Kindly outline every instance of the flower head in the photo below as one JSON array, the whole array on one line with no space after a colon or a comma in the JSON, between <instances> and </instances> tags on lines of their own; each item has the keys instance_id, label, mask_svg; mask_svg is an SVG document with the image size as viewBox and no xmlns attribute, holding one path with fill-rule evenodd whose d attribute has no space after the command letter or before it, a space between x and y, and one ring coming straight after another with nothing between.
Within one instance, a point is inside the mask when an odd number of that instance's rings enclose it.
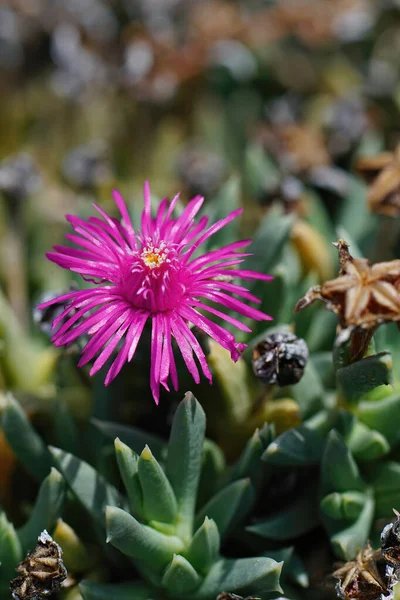
<instances>
[{"instance_id":1,"label":"flower head","mask_svg":"<svg viewBox=\"0 0 400 600\"><path fill-rule=\"evenodd\" d=\"M237 360L245 345L236 342L233 334L209 318L204 312L219 317L243 331L251 331L246 324L222 310L235 311L243 316L258 320L270 320L268 315L248 305L242 301L260 302L244 287L235 282L235 278L269 280L270 276L236 267L248 254L237 251L249 244L250 240L238 241L195 257L195 251L207 240L241 213L240 208L209 227L206 215L195 221L204 199L198 196L192 199L177 219L172 216L178 196L171 201L164 199L160 204L154 219L151 215L149 186L146 182L144 190L144 209L142 214L140 231L135 232L125 203L119 192L114 191L113 196L122 217L122 221L109 217L99 206L93 205L103 218L91 217L86 221L71 215L66 216L76 233L65 236L78 247L58 246L46 256L60 266L81 274L83 278L97 284L94 288L71 292L41 304L39 308L46 308L54 303L65 302L65 310L54 320L53 327L57 329L52 339L56 346L69 345L85 333L90 339L83 350L78 366L83 366L97 355L90 372L91 376L100 369L118 347L118 352L108 371L105 381L106 386L115 378L125 363L132 360L146 323L151 320L151 357L150 384L154 399L158 404L160 383L169 391L168 380L178 389L178 379L172 344L174 338L188 369L197 384L200 378L195 358L211 384L212 379L205 355L190 326L195 325L229 351L233 360Z\"/></svg>"}]
</instances>

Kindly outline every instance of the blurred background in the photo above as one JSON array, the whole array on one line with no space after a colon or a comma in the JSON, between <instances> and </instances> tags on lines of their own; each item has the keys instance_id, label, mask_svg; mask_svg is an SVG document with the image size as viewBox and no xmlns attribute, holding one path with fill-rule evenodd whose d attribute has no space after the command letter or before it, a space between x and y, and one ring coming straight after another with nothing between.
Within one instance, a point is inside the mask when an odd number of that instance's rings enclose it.
<instances>
[{"instance_id":1,"label":"blurred background","mask_svg":"<svg viewBox=\"0 0 400 600\"><path fill-rule=\"evenodd\" d=\"M11 389L27 402L33 397L50 398L54 395L54 366L60 357L47 341L53 314L43 314L34 309L43 295L56 294L74 284L73 276L45 260L44 255L67 232L66 212L88 217L93 199L112 212L111 189L117 186L133 207L141 208L143 179L149 179L156 198L181 192L184 201L198 192L218 206L218 197L225 211L240 202L247 207L241 223L241 235L251 234L263 215L277 204L282 213L293 213L313 226L315 241L322 249L316 262L304 245L304 232L300 224L292 235L306 269L312 268L321 277L332 275L336 257L329 244L336 237L328 221L345 213L348 232L367 253L371 223L365 204L365 188L352 169L357 157L395 148L400 132L400 3L396 0L263 0L3 0L0 4L0 284L0 325L1 329L0 388ZM77 391L76 411L82 410L82 376L74 371Z\"/></svg>"}]
</instances>

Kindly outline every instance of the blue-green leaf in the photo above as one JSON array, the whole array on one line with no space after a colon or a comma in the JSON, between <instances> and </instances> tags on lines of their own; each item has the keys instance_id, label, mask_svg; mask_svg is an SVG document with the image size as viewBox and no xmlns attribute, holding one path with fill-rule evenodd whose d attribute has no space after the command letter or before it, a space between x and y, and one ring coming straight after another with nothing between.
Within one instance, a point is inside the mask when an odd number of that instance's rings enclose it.
<instances>
[{"instance_id":1,"label":"blue-green leaf","mask_svg":"<svg viewBox=\"0 0 400 600\"><path fill-rule=\"evenodd\" d=\"M109 542L120 551L134 559L146 562L151 565L154 570L159 570L165 567L172 559L175 553L179 554L183 550L184 546L182 540L175 536L166 535L138 522L135 518L125 511L114 506L108 506L106 511L107 542Z\"/></svg>"},{"instance_id":2,"label":"blue-green leaf","mask_svg":"<svg viewBox=\"0 0 400 600\"><path fill-rule=\"evenodd\" d=\"M351 364L338 369L336 373L338 384L345 399L351 402L357 401L365 394L377 387L383 385L392 385L392 358L390 352L382 352L373 356L369 356Z\"/></svg>"},{"instance_id":3,"label":"blue-green leaf","mask_svg":"<svg viewBox=\"0 0 400 600\"><path fill-rule=\"evenodd\" d=\"M23 553L20 541L12 523L8 521L7 517L4 513L0 513L0 583L6 583L8 589L9 581L16 576L15 569L23 557Z\"/></svg>"},{"instance_id":4,"label":"blue-green leaf","mask_svg":"<svg viewBox=\"0 0 400 600\"><path fill-rule=\"evenodd\" d=\"M206 516L214 520L218 528L221 538L230 529L242 518L246 515L251 508L255 499L255 493L252 485L250 479L246 478L234 482L225 487L213 497L209 501L196 516L196 528L200 527Z\"/></svg>"},{"instance_id":5,"label":"blue-green leaf","mask_svg":"<svg viewBox=\"0 0 400 600\"><path fill-rule=\"evenodd\" d=\"M205 517L204 521L193 537L186 555L188 559L195 569L201 573L207 573L210 568L215 561L218 555L220 546L220 534L217 525L214 520L207 517Z\"/></svg>"},{"instance_id":6,"label":"blue-green leaf","mask_svg":"<svg viewBox=\"0 0 400 600\"><path fill-rule=\"evenodd\" d=\"M36 432L19 403L15 400L11 394L7 394L1 422L4 433L12 449L25 468L35 479L40 481L45 478L48 474L52 465L52 458L45 444L41 438Z\"/></svg>"},{"instance_id":7,"label":"blue-green leaf","mask_svg":"<svg viewBox=\"0 0 400 600\"><path fill-rule=\"evenodd\" d=\"M168 566L162 580L162 586L171 594L180 596L179 595L189 594L199 586L201 579L199 575L187 559L180 555L175 554L172 561Z\"/></svg>"},{"instance_id":8,"label":"blue-green leaf","mask_svg":"<svg viewBox=\"0 0 400 600\"><path fill-rule=\"evenodd\" d=\"M162 456L165 446L165 444L163 440L157 436L134 427L108 421L104 421L96 419L92 419L92 423L96 429L109 438L114 442L115 438L118 438L131 449L139 455L147 443L150 446L155 457L159 460Z\"/></svg>"},{"instance_id":9,"label":"blue-green leaf","mask_svg":"<svg viewBox=\"0 0 400 600\"><path fill-rule=\"evenodd\" d=\"M352 560L360 549L364 548L368 540L374 516L374 498L371 490L368 489L365 503L363 509L358 518L351 526L338 531L331 536L331 541L335 554L340 558L346 560Z\"/></svg>"},{"instance_id":10,"label":"blue-green leaf","mask_svg":"<svg viewBox=\"0 0 400 600\"><path fill-rule=\"evenodd\" d=\"M361 477L356 463L345 443L342 437L337 431L333 430L329 433L324 453L321 468L321 482L322 492L324 495L332 492L345 492L349 490L358 491L363 491L365 488L365 484Z\"/></svg>"},{"instance_id":11,"label":"blue-green leaf","mask_svg":"<svg viewBox=\"0 0 400 600\"><path fill-rule=\"evenodd\" d=\"M396 394L376 401L363 401L359 403L355 409L355 412L361 421L371 428L378 430L387 440L393 446L400 438L400 430L399 426L400 416L400 395Z\"/></svg>"},{"instance_id":12,"label":"blue-green leaf","mask_svg":"<svg viewBox=\"0 0 400 600\"><path fill-rule=\"evenodd\" d=\"M105 481L89 464L57 448L50 448L57 467L63 475L67 483L83 506L87 509L94 519L104 528L105 522L105 509L107 505L120 506L124 504L123 500L116 489Z\"/></svg>"},{"instance_id":13,"label":"blue-green leaf","mask_svg":"<svg viewBox=\"0 0 400 600\"><path fill-rule=\"evenodd\" d=\"M319 463L322 454L324 442L324 438L319 431L315 431L303 425L297 428L288 430L276 438L267 448L262 456L262 460L270 464L277 465L307 465Z\"/></svg>"},{"instance_id":14,"label":"blue-green leaf","mask_svg":"<svg viewBox=\"0 0 400 600\"><path fill-rule=\"evenodd\" d=\"M175 519L177 515L177 503L174 492L163 470L158 462L152 454L150 448L146 445L139 458L138 463L138 473L142 491L143 491L143 508L147 521L153 520L171 524Z\"/></svg>"},{"instance_id":15,"label":"blue-green leaf","mask_svg":"<svg viewBox=\"0 0 400 600\"><path fill-rule=\"evenodd\" d=\"M201 406L191 393L187 393L184 399L179 405L174 416L168 447L168 454L166 468L166 473L174 491L178 506L180 517L179 531L182 536L190 538L192 534L195 505L200 475L205 427L205 415Z\"/></svg>"},{"instance_id":16,"label":"blue-green leaf","mask_svg":"<svg viewBox=\"0 0 400 600\"><path fill-rule=\"evenodd\" d=\"M138 471L138 466L139 456L118 438L115 439L115 452L118 466L125 488L128 498L131 510L135 516L141 519L144 519L143 498L143 492L140 483Z\"/></svg>"},{"instance_id":17,"label":"blue-green leaf","mask_svg":"<svg viewBox=\"0 0 400 600\"><path fill-rule=\"evenodd\" d=\"M155 597L150 587L145 584L138 582L107 584L94 583L89 581L84 581L78 586L84 600L151 600Z\"/></svg>"},{"instance_id":18,"label":"blue-green leaf","mask_svg":"<svg viewBox=\"0 0 400 600\"><path fill-rule=\"evenodd\" d=\"M65 482L62 476L56 469L52 468L49 475L45 478L41 485L35 505L27 523L17 532L21 542L22 549L24 554L35 546L39 535L45 529L52 533L62 512L65 494Z\"/></svg>"}]
</instances>

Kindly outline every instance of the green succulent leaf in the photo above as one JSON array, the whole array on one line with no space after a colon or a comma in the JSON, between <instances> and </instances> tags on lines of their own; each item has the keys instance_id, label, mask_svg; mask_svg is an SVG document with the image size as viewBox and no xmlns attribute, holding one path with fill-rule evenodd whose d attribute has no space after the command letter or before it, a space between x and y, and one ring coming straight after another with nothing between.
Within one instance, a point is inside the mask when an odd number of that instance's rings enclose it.
<instances>
[{"instance_id":1,"label":"green succulent leaf","mask_svg":"<svg viewBox=\"0 0 400 600\"><path fill-rule=\"evenodd\" d=\"M323 450L324 442L324 438L319 431L315 431L303 425L286 431L275 439L267 448L262 456L262 460L273 465L288 465L292 466L301 465L309 465L319 463Z\"/></svg>"},{"instance_id":2,"label":"green succulent leaf","mask_svg":"<svg viewBox=\"0 0 400 600\"><path fill-rule=\"evenodd\" d=\"M311 530L319 524L318 506L316 488L315 483L311 481L305 490L298 494L288 506L274 514L270 517L253 525L248 526L246 530L259 536L273 540L285 541L299 536Z\"/></svg>"},{"instance_id":3,"label":"green succulent leaf","mask_svg":"<svg viewBox=\"0 0 400 600\"><path fill-rule=\"evenodd\" d=\"M230 476L231 481L235 481L244 478L249 478L255 487L257 487L266 480L270 472L268 468L260 462L262 456L265 450L272 441L274 437L274 427L265 423L261 429L257 429L247 443L239 459L234 467Z\"/></svg>"},{"instance_id":4,"label":"green succulent leaf","mask_svg":"<svg viewBox=\"0 0 400 600\"><path fill-rule=\"evenodd\" d=\"M138 473L142 491L143 491L143 508L145 516L149 521L153 520L167 523L171 523L176 519L178 507L174 492L162 468L151 452L150 448L147 445L139 457L138 464Z\"/></svg>"},{"instance_id":5,"label":"green succulent leaf","mask_svg":"<svg viewBox=\"0 0 400 600\"><path fill-rule=\"evenodd\" d=\"M355 521L358 518L362 511L366 501L366 497L365 493L348 491L349 492L342 493L334 492L325 496L321 502L321 511L331 519Z\"/></svg>"},{"instance_id":6,"label":"green succulent leaf","mask_svg":"<svg viewBox=\"0 0 400 600\"><path fill-rule=\"evenodd\" d=\"M200 585L201 579L199 575L187 559L180 555L175 554L171 562L168 566L162 580L162 586L171 594L180 596L191 593L194 590Z\"/></svg>"},{"instance_id":7,"label":"green succulent leaf","mask_svg":"<svg viewBox=\"0 0 400 600\"><path fill-rule=\"evenodd\" d=\"M303 419L314 413L322 407L322 399L325 393L321 380L317 371L313 364L312 360L310 360L305 368L303 376L297 384L291 387L291 394L298 403L300 407L301 415Z\"/></svg>"},{"instance_id":8,"label":"green succulent leaf","mask_svg":"<svg viewBox=\"0 0 400 600\"><path fill-rule=\"evenodd\" d=\"M137 560L144 561L151 565L154 570L159 570L165 567L172 559L174 554L179 554L184 549L184 545L181 539L175 536L166 535L138 522L135 518L125 511L114 506L109 506L106 510L107 541L119 550L128 556Z\"/></svg>"},{"instance_id":9,"label":"green succulent leaf","mask_svg":"<svg viewBox=\"0 0 400 600\"><path fill-rule=\"evenodd\" d=\"M373 356L369 356L351 364L338 369L336 374L339 387L344 398L350 402L354 402L358 400L365 394L379 386L384 385L393 385L392 370L392 358L390 352L382 352Z\"/></svg>"},{"instance_id":10,"label":"green succulent leaf","mask_svg":"<svg viewBox=\"0 0 400 600\"><path fill-rule=\"evenodd\" d=\"M282 563L278 563L272 559L263 557L256 558L236 559L221 559L214 564L198 589L191 594L192 600L213 600L220 593L225 590L242 595L253 594L258 592L262 593L273 592L282 592L279 582L282 567Z\"/></svg>"},{"instance_id":11,"label":"green succulent leaf","mask_svg":"<svg viewBox=\"0 0 400 600\"><path fill-rule=\"evenodd\" d=\"M184 399L179 405L174 416L168 447L168 454L166 468L166 474L174 492L177 502L180 518L179 530L181 535L188 538L192 535L194 513L201 469L202 451L205 429L205 415L201 406L191 393L187 393Z\"/></svg>"},{"instance_id":12,"label":"green succulent leaf","mask_svg":"<svg viewBox=\"0 0 400 600\"><path fill-rule=\"evenodd\" d=\"M372 490L367 490L365 503L363 509L358 518L351 526L341 529L331 536L331 541L333 549L338 558L346 560L352 560L360 549L364 548L368 540L374 516L374 511L375 505Z\"/></svg>"},{"instance_id":13,"label":"green succulent leaf","mask_svg":"<svg viewBox=\"0 0 400 600\"><path fill-rule=\"evenodd\" d=\"M225 458L223 453L215 442L205 439L203 445L202 464L197 501L197 507L200 507L205 504L214 493L219 479L225 468Z\"/></svg>"},{"instance_id":14,"label":"green succulent leaf","mask_svg":"<svg viewBox=\"0 0 400 600\"><path fill-rule=\"evenodd\" d=\"M143 494L139 478L138 469L139 456L118 438L117 437L114 444L115 446L115 452L118 466L124 485L128 497L129 503L132 513L140 519L144 519Z\"/></svg>"},{"instance_id":15,"label":"green succulent leaf","mask_svg":"<svg viewBox=\"0 0 400 600\"><path fill-rule=\"evenodd\" d=\"M159 460L162 456L165 449L165 444L163 440L154 434L148 433L137 428L116 423L109 421L105 421L96 419L92 419L91 422L96 429L113 442L117 438L139 455L147 443L152 449L153 455Z\"/></svg>"},{"instance_id":16,"label":"green succulent leaf","mask_svg":"<svg viewBox=\"0 0 400 600\"><path fill-rule=\"evenodd\" d=\"M9 596L9 581L16 576L15 569L24 556L20 541L12 523L8 521L7 517L4 513L0 513L0 587L5 583L6 587L5 593Z\"/></svg>"},{"instance_id":17,"label":"green succulent leaf","mask_svg":"<svg viewBox=\"0 0 400 600\"><path fill-rule=\"evenodd\" d=\"M384 436L391 445L395 444L400 438L400 430L398 424L400 420L400 395L396 394L377 401L360 401L354 411L361 421L369 427L377 430Z\"/></svg>"},{"instance_id":18,"label":"green succulent leaf","mask_svg":"<svg viewBox=\"0 0 400 600\"><path fill-rule=\"evenodd\" d=\"M186 555L188 559L195 569L201 573L207 573L210 568L217 558L220 546L220 534L217 525L214 520L207 517L205 517L204 521L193 537Z\"/></svg>"},{"instance_id":19,"label":"green succulent leaf","mask_svg":"<svg viewBox=\"0 0 400 600\"><path fill-rule=\"evenodd\" d=\"M391 518L393 508L400 509L400 463L392 461L388 461L377 465L373 473L369 478L369 483L373 486L375 501L375 514L376 518Z\"/></svg>"},{"instance_id":20,"label":"green succulent leaf","mask_svg":"<svg viewBox=\"0 0 400 600\"><path fill-rule=\"evenodd\" d=\"M206 516L214 520L218 528L221 538L242 518L250 511L255 499L255 493L250 478L239 480L228 485L221 490L213 497L209 501L196 516L196 528L200 527Z\"/></svg>"},{"instance_id":21,"label":"green succulent leaf","mask_svg":"<svg viewBox=\"0 0 400 600\"><path fill-rule=\"evenodd\" d=\"M375 430L371 429L361 422L352 414L341 410L337 427L342 434L346 444L353 456L359 461L370 461L381 457L387 454L390 450L390 445L382 434Z\"/></svg>"},{"instance_id":22,"label":"green succulent leaf","mask_svg":"<svg viewBox=\"0 0 400 600\"><path fill-rule=\"evenodd\" d=\"M276 550L268 551L269 558L272 558L278 562L283 561L282 579L290 581L303 588L309 587L309 577L305 567L301 559L294 551L294 546L283 548Z\"/></svg>"},{"instance_id":23,"label":"green succulent leaf","mask_svg":"<svg viewBox=\"0 0 400 600\"><path fill-rule=\"evenodd\" d=\"M125 505L125 503L116 489L105 481L103 477L97 472L87 463L70 454L63 451L57 448L50 447L51 452L58 468L64 477L68 485L74 493L77 498L86 509L103 528L105 524L105 510L108 505L117 506Z\"/></svg>"},{"instance_id":24,"label":"green succulent leaf","mask_svg":"<svg viewBox=\"0 0 400 600\"><path fill-rule=\"evenodd\" d=\"M2 415L1 424L7 440L14 452L25 468L35 479L40 481L45 478L48 474L52 465L52 457L41 437L37 434L30 422L21 406L14 398L11 394L7 394L5 405Z\"/></svg>"},{"instance_id":25,"label":"green succulent leaf","mask_svg":"<svg viewBox=\"0 0 400 600\"><path fill-rule=\"evenodd\" d=\"M337 431L332 430L328 436L321 467L321 485L323 494L327 494L331 492L345 492L349 490L358 491L363 491L365 488L365 484L361 477L356 463L345 443L342 437Z\"/></svg>"},{"instance_id":26,"label":"green succulent leaf","mask_svg":"<svg viewBox=\"0 0 400 600\"><path fill-rule=\"evenodd\" d=\"M65 402L59 399L54 402L53 418L55 437L58 446L64 450L73 454L77 454L78 450L78 430Z\"/></svg>"},{"instance_id":27,"label":"green succulent leaf","mask_svg":"<svg viewBox=\"0 0 400 600\"><path fill-rule=\"evenodd\" d=\"M45 529L52 533L62 512L64 502L66 485L63 477L56 469L52 468L49 475L45 478L41 485L35 505L27 523L17 532L21 542L21 546L24 554L35 546L39 535Z\"/></svg>"},{"instance_id":28,"label":"green succulent leaf","mask_svg":"<svg viewBox=\"0 0 400 600\"><path fill-rule=\"evenodd\" d=\"M83 600L156 600L156 597L149 586L145 584L135 582L110 584L101 584L83 580L79 587Z\"/></svg>"}]
</instances>

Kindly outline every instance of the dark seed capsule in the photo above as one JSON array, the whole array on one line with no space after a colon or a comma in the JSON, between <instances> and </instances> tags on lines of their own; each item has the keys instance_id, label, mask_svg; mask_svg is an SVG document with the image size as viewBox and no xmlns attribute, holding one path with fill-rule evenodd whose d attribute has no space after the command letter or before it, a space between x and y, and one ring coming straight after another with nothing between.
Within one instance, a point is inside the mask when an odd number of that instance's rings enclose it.
<instances>
[{"instance_id":1,"label":"dark seed capsule","mask_svg":"<svg viewBox=\"0 0 400 600\"><path fill-rule=\"evenodd\" d=\"M263 382L270 384L276 384L282 387L297 383L301 378L308 360L309 354L308 348L306 342L302 339L297 337L292 333L274 333L267 337L261 342L256 345L253 350L253 369L256 376L260 378Z\"/></svg>"},{"instance_id":2,"label":"dark seed capsule","mask_svg":"<svg viewBox=\"0 0 400 600\"><path fill-rule=\"evenodd\" d=\"M227 592L222 592L217 598L217 600L261 600L258 598L254 597L250 597L244 598L240 596L233 593Z\"/></svg>"},{"instance_id":3,"label":"dark seed capsule","mask_svg":"<svg viewBox=\"0 0 400 600\"><path fill-rule=\"evenodd\" d=\"M382 554L386 562L394 568L399 569L400 567L400 514L396 511L394 511L396 516L395 522L385 526L381 534L381 542Z\"/></svg>"}]
</instances>

